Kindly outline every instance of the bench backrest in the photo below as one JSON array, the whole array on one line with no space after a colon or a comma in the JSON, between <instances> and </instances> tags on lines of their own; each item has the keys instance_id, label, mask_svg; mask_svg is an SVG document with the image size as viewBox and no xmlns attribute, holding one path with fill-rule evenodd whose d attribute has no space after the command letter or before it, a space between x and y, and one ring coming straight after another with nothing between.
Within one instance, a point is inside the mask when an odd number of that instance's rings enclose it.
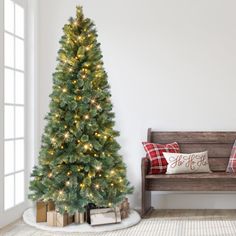
<instances>
[{"instance_id":1,"label":"bench backrest","mask_svg":"<svg viewBox=\"0 0 236 236\"><path fill-rule=\"evenodd\" d=\"M148 129L148 142L159 143L163 144L177 141L180 146L182 153L191 153L195 152L208 151L209 161L210 167L212 171L225 171L228 163L233 144L236 139L236 132L165 132L153 131L150 129Z\"/></svg>"}]
</instances>

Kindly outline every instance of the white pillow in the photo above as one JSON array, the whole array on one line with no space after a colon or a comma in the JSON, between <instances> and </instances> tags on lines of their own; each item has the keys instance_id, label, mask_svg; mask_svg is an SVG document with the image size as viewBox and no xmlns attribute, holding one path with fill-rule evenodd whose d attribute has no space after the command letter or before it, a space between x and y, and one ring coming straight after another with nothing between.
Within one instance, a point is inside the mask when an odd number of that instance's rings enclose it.
<instances>
[{"instance_id":1,"label":"white pillow","mask_svg":"<svg viewBox=\"0 0 236 236\"><path fill-rule=\"evenodd\" d=\"M211 171L209 167L208 158L208 152L207 151L203 152L189 154L177 153L170 153L164 152L163 154L167 162L168 162L166 175L167 174L171 174L188 173L210 173Z\"/></svg>"}]
</instances>

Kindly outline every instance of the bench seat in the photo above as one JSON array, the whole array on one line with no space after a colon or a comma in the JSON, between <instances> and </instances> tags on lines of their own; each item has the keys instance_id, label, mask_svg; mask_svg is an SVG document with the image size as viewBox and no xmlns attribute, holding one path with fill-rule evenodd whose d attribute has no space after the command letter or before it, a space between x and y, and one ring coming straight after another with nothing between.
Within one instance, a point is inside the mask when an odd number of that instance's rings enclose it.
<instances>
[{"instance_id":1,"label":"bench seat","mask_svg":"<svg viewBox=\"0 0 236 236\"><path fill-rule=\"evenodd\" d=\"M146 175L145 179L197 179L228 179L235 178L236 180L236 174L234 173L218 172L215 172L211 173L205 173L187 174L170 174L172 175L166 174L150 175Z\"/></svg>"},{"instance_id":2,"label":"bench seat","mask_svg":"<svg viewBox=\"0 0 236 236\"><path fill-rule=\"evenodd\" d=\"M145 187L146 191L236 191L236 174L229 174L225 172L215 172L215 173L181 174L168 175L164 174L158 175L146 175L145 180Z\"/></svg>"}]
</instances>

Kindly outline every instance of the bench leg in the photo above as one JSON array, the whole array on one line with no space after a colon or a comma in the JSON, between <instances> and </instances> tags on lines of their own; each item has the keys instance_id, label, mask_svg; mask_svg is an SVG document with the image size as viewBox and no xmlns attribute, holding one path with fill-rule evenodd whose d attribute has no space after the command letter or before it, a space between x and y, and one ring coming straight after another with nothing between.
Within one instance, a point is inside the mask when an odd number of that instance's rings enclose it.
<instances>
[{"instance_id":1,"label":"bench leg","mask_svg":"<svg viewBox=\"0 0 236 236\"><path fill-rule=\"evenodd\" d=\"M141 217L143 218L148 215L151 211L152 210L151 203L151 191L146 191L146 175L148 171L147 170L148 162L147 158L143 158L141 164L141 190L142 194L141 211Z\"/></svg>"},{"instance_id":2,"label":"bench leg","mask_svg":"<svg viewBox=\"0 0 236 236\"><path fill-rule=\"evenodd\" d=\"M147 216L149 214L150 214L153 208L152 206L151 208L151 191L145 191L145 189L143 189L142 192L142 202L141 217L143 218Z\"/></svg>"}]
</instances>

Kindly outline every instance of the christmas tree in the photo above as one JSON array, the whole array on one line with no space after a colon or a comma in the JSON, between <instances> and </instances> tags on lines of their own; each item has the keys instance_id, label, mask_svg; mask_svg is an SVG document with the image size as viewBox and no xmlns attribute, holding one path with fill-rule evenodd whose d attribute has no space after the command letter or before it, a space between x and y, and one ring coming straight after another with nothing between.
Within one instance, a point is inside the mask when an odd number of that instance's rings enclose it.
<instances>
[{"instance_id":1,"label":"christmas tree","mask_svg":"<svg viewBox=\"0 0 236 236\"><path fill-rule=\"evenodd\" d=\"M120 133L114 130L114 114L112 110L111 96L107 79L107 75L104 69L100 45L97 41L97 33L93 22L89 19L84 17L81 7L77 7L76 18L70 18L69 23L65 25L63 29L64 33L60 41L61 47L58 52L58 64L53 75L53 91L51 95L50 110L46 117L47 123L43 134L38 166L34 167L30 184L30 188L31 192L29 198L33 200L54 201L57 208L61 213L67 212L71 214L78 210L82 212L89 203L102 207L113 207L122 201L126 195L133 192L126 177L126 168L121 157L118 152L120 147L116 140Z\"/></svg>"}]
</instances>

